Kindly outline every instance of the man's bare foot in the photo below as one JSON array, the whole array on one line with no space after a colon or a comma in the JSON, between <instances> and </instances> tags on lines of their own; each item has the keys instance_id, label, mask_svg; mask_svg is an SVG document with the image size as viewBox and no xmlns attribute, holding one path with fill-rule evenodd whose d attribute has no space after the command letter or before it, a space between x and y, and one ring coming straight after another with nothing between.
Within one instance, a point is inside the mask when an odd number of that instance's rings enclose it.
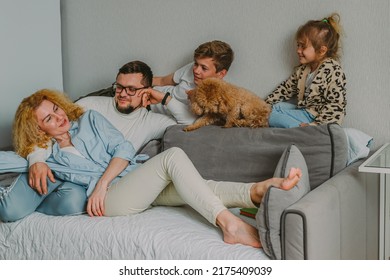
<instances>
[{"instance_id":1,"label":"man's bare foot","mask_svg":"<svg viewBox=\"0 0 390 280\"><path fill-rule=\"evenodd\" d=\"M260 182L253 184L253 185L250 192L251 198L254 204L258 205L260 204L263 197L267 191L269 187L273 186L287 191L288 190L292 189L299 181L302 175L302 173L301 169L297 168L291 168L287 177L285 178L273 178Z\"/></svg>"},{"instance_id":2,"label":"man's bare foot","mask_svg":"<svg viewBox=\"0 0 390 280\"><path fill-rule=\"evenodd\" d=\"M224 210L218 215L217 220L217 224L222 230L223 234L224 242L231 244L240 244L250 246L257 248L262 248L260 241L257 229L254 227L248 224L228 211L229 210Z\"/></svg>"}]
</instances>

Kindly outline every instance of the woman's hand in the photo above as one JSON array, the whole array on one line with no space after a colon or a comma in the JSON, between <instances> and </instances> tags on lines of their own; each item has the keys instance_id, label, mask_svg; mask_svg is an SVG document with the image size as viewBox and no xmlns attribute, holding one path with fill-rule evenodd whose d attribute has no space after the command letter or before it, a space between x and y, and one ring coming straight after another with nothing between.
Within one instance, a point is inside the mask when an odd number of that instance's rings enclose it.
<instances>
[{"instance_id":1,"label":"woman's hand","mask_svg":"<svg viewBox=\"0 0 390 280\"><path fill-rule=\"evenodd\" d=\"M107 168L99 180L94 189L88 200L87 207L87 213L91 216L103 216L105 212L105 207L104 203L108 188L114 178L115 178L125 169L129 162L126 160L121 158L113 157L110 162Z\"/></svg>"},{"instance_id":2,"label":"woman's hand","mask_svg":"<svg viewBox=\"0 0 390 280\"><path fill-rule=\"evenodd\" d=\"M48 177L50 181L54 183L55 179L53 174L51 170L45 162L38 162L30 166L29 171L29 185L34 189L41 195L47 194L47 179Z\"/></svg>"},{"instance_id":3,"label":"woman's hand","mask_svg":"<svg viewBox=\"0 0 390 280\"><path fill-rule=\"evenodd\" d=\"M107 191L108 186L102 185L104 184L99 181L91 195L88 200L87 207L87 212L91 217L94 216L103 216L105 212L104 203L105 198Z\"/></svg>"}]
</instances>

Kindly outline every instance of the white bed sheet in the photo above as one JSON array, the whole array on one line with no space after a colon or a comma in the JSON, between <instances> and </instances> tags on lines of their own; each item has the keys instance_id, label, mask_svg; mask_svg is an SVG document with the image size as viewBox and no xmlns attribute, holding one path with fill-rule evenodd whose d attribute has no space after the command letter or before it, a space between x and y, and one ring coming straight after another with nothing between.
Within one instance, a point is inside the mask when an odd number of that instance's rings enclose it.
<instances>
[{"instance_id":1,"label":"white bed sheet","mask_svg":"<svg viewBox=\"0 0 390 280\"><path fill-rule=\"evenodd\" d=\"M142 213L130 216L114 217L99 217L91 218L86 215L74 216L49 216L39 213L34 213L17 222L9 223L0 223L0 259L29 259L60 260L64 259L91 260L108 259L112 260L143 259L175 259L179 260L196 259L242 259L270 260L262 250L242 245L231 245L223 242L221 231L217 228L210 224L190 207L154 207ZM238 216L238 208L231 211ZM242 217L253 223L253 219Z\"/></svg>"}]
</instances>

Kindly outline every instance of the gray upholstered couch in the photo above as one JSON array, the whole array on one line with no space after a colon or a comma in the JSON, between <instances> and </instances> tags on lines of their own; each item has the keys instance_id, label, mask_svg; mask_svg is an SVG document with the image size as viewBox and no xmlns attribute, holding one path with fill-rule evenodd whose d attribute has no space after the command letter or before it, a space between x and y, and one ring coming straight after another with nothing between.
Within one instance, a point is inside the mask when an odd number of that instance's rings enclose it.
<instances>
[{"instance_id":1,"label":"gray upholstered couch","mask_svg":"<svg viewBox=\"0 0 390 280\"><path fill-rule=\"evenodd\" d=\"M311 190L299 200L287 207L276 224L280 226L280 241L282 259L369 259L367 241L367 190L364 176L356 170L359 163L346 167L347 157L347 140L342 128L336 125L290 129L264 128L257 129L243 128L232 128L226 129L214 126L205 127L192 132L183 132L182 126L176 125L168 128L162 141L152 141L141 151L152 156L160 151L175 146L181 147L189 156L204 178L208 179L251 182L271 178L282 153L288 145L295 144L302 153L307 163ZM0 222L0 259L244 259L267 259L272 258L262 250L242 245L230 245L223 242L219 229L211 225L190 207L154 207L137 215L118 217L105 217L91 218L86 215L68 216L49 216L39 213L34 213L20 220L10 223ZM11 186L3 189L2 195L6 195ZM244 217L249 223L255 220ZM230 209L238 216L237 209Z\"/></svg>"},{"instance_id":2,"label":"gray upholstered couch","mask_svg":"<svg viewBox=\"0 0 390 280\"><path fill-rule=\"evenodd\" d=\"M367 259L366 200L366 190L364 174L358 172L359 161L347 167L348 145L346 135L339 125L333 124L322 126L287 129L269 128L254 129L246 128L232 128L226 129L214 126L205 127L192 132L182 132L182 126L174 126L167 129L162 144L162 150L174 146L179 146L187 153L204 178L217 180L240 181L248 182L261 180L271 177L283 151L287 146L294 144L300 149L306 161L309 173L311 191L301 199L284 210L280 223L280 234L283 259Z\"/></svg>"}]
</instances>

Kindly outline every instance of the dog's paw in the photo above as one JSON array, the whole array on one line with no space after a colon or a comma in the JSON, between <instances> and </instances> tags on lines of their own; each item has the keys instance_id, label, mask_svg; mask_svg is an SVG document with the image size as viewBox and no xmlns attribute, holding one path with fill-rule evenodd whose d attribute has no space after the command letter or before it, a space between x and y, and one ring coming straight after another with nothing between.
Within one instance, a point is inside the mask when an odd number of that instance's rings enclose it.
<instances>
[{"instance_id":1,"label":"dog's paw","mask_svg":"<svg viewBox=\"0 0 390 280\"><path fill-rule=\"evenodd\" d=\"M190 125L185 127L184 126L183 131L188 132L192 131L196 129L193 125Z\"/></svg>"}]
</instances>

